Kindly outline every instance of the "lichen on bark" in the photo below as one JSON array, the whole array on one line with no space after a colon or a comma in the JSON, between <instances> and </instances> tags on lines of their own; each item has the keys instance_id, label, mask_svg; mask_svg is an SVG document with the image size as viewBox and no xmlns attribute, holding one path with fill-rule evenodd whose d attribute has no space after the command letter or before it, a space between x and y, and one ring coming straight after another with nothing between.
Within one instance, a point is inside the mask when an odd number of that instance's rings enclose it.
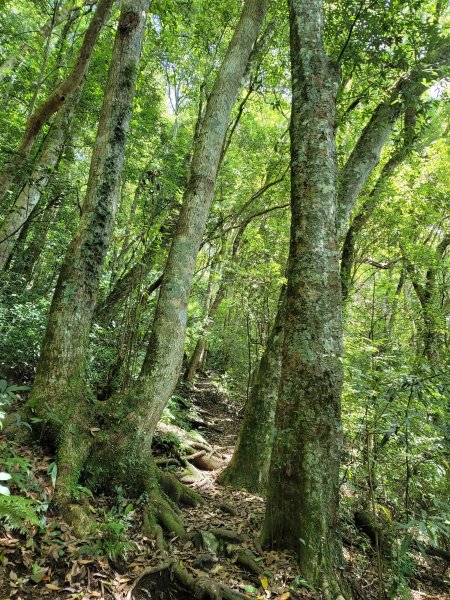
<instances>
[{"instance_id":1,"label":"lichen on bark","mask_svg":"<svg viewBox=\"0 0 450 600\"><path fill-rule=\"evenodd\" d=\"M337 229L337 164L335 142L335 120L336 98L339 79L338 68L327 57L323 44L323 0L290 0L292 96L291 136L291 237L288 267L287 301L280 390L275 419L275 436L270 467L266 514L262 534L263 543L270 547L295 552L301 575L315 587L321 588L326 598L334 598L346 589L340 578L340 543L338 529L338 476L342 438L340 414L340 402L342 382L342 326Z\"/></svg>"}]
</instances>

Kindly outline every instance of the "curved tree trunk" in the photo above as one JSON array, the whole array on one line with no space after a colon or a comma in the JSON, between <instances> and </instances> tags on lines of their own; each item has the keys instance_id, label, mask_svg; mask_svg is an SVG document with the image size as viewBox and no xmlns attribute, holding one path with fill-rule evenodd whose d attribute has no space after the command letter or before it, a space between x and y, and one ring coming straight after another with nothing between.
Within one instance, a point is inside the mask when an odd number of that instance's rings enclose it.
<instances>
[{"instance_id":1,"label":"curved tree trunk","mask_svg":"<svg viewBox=\"0 0 450 600\"><path fill-rule=\"evenodd\" d=\"M265 494L267 487L275 420L275 413L278 397L281 373L281 361L284 336L284 328L286 301L286 289L281 292L277 315L263 355L260 362L250 394L245 406L244 416L235 450L231 461L219 478L220 482L238 488L243 488L253 493Z\"/></svg>"},{"instance_id":2,"label":"curved tree trunk","mask_svg":"<svg viewBox=\"0 0 450 600\"><path fill-rule=\"evenodd\" d=\"M57 116L44 142L29 181L24 186L16 199L12 208L0 227L0 270L5 270L18 238L24 225L39 202L55 168L59 161L64 148L74 111L80 94L76 93L71 101L67 103Z\"/></svg>"},{"instance_id":3,"label":"curved tree trunk","mask_svg":"<svg viewBox=\"0 0 450 600\"><path fill-rule=\"evenodd\" d=\"M328 59L323 46L323 0L290 0L292 92L291 139L291 201L292 215L285 330L280 391L275 420L275 436L270 468L266 514L263 529L263 543L271 548L292 550L297 557L301 576L317 588L322 588L325 598L334 598L343 592L337 569L340 556L337 513L339 482L338 476L342 441L340 406L342 382L342 327L337 228L337 166L334 125L338 79L337 67Z\"/></svg>"},{"instance_id":4,"label":"curved tree trunk","mask_svg":"<svg viewBox=\"0 0 450 600\"><path fill-rule=\"evenodd\" d=\"M241 16L215 81L195 143L188 183L163 277L150 340L139 378L125 400L128 414L121 424L122 430L134 439L128 439L125 460L129 467L130 457L136 455L128 450L132 447L137 451L149 445L155 428L179 378L183 355L189 293L191 288L196 258L205 229L216 181L221 153L232 108L241 89L248 62L265 16L268 0L246 0ZM116 405L119 399L112 397L111 404Z\"/></svg>"},{"instance_id":5,"label":"curved tree trunk","mask_svg":"<svg viewBox=\"0 0 450 600\"><path fill-rule=\"evenodd\" d=\"M2 199L13 182L18 170L23 166L25 160L30 154L37 137L43 126L48 122L52 115L59 111L64 104L73 97L73 95L84 81L98 36L109 15L114 0L99 0L97 7L84 37L75 65L65 80L60 83L51 93L48 97L30 116L26 124L24 134L12 160L5 166L0 174L0 199Z\"/></svg>"},{"instance_id":6,"label":"curved tree trunk","mask_svg":"<svg viewBox=\"0 0 450 600\"><path fill-rule=\"evenodd\" d=\"M57 500L62 504L70 499L72 487L76 482L91 444L86 426L92 413L92 405L87 401L84 375L89 336L102 266L109 245L119 196L125 151L148 4L148 0L124 0L119 21L91 163L87 192L78 229L66 254L53 299L35 380L28 405L36 407L39 415L45 419L53 440L58 440L58 463Z\"/></svg>"},{"instance_id":7,"label":"curved tree trunk","mask_svg":"<svg viewBox=\"0 0 450 600\"><path fill-rule=\"evenodd\" d=\"M343 245L341 259L341 274L342 296L344 302L348 298L352 284L352 275L355 259L355 244L358 235L366 225L377 206L380 198L389 180L395 172L397 168L405 160L412 149L416 138L416 118L417 106L411 106L406 109L405 114L405 122L403 134L403 141L384 165L376 182L347 231ZM372 173L369 172L367 178Z\"/></svg>"},{"instance_id":8,"label":"curved tree trunk","mask_svg":"<svg viewBox=\"0 0 450 600\"><path fill-rule=\"evenodd\" d=\"M429 53L418 62L408 75L401 78L392 89L387 99L382 101L376 108L358 140L339 176L337 224L338 222L338 234L342 233L354 207L355 202L373 170L378 163L384 146L389 138L398 119L407 109L410 105L410 98L419 98L427 88L441 78L449 60L450 48L448 40L436 47L431 48Z\"/></svg>"}]
</instances>

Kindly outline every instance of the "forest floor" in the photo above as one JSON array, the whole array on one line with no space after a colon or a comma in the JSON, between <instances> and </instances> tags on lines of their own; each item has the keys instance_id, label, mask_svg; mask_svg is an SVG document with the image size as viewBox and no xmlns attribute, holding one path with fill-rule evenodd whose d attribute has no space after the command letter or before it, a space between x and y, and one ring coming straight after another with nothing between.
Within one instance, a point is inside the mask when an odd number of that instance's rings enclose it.
<instances>
[{"instance_id":1,"label":"forest floor","mask_svg":"<svg viewBox=\"0 0 450 600\"><path fill-rule=\"evenodd\" d=\"M81 540L76 538L69 527L55 515L46 515L46 529L34 528L22 533L0 529L0 599L33 600L79 599L134 600L192 598L192 594L176 592L168 563L168 557L193 576L214 581L250 598L288 600L307 598L319 600L320 596L307 588L298 576L293 560L287 555L275 552L264 552L258 542L258 532L264 515L264 501L260 497L218 485L216 479L231 457L241 417L235 404L210 380L201 380L191 389L178 390L180 405L175 406L185 417L191 429L189 433L175 424L170 417L160 425L156 442L158 462L178 472L179 477L198 491L206 501L200 506L182 508L182 514L189 537L168 539L168 556L162 556L154 541L141 534L142 506L123 497L119 489L116 498L93 497L86 488L79 488L91 512L103 525L103 534ZM376 560L368 539L348 523L344 528L346 573L356 599L369 600L377 598ZM448 566L438 559L425 562L419 555L420 569L408 581L412 600L450 600ZM51 476L54 457L43 454L38 447L18 447L14 448L17 455L28 460L34 485L27 494L50 502L53 490ZM174 441L184 435L196 451L191 455L188 469ZM178 413L173 421L181 419Z\"/></svg>"}]
</instances>

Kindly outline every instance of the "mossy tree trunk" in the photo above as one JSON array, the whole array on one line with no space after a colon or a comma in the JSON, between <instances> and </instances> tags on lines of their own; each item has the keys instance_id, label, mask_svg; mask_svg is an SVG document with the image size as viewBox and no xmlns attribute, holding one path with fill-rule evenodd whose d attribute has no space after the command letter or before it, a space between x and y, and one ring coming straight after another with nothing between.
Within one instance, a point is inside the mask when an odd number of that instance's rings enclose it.
<instances>
[{"instance_id":1,"label":"mossy tree trunk","mask_svg":"<svg viewBox=\"0 0 450 600\"><path fill-rule=\"evenodd\" d=\"M204 233L218 173L221 151L225 138L232 108L241 89L252 50L255 44L267 10L268 0L246 0L237 26L222 64L218 71L195 142L188 183L165 269L155 314L151 336L139 378L126 398L111 398L111 404L126 406L127 415L121 423L125 436L132 432L136 451L149 446L155 428L179 378L182 363L187 315L187 307L197 255ZM133 446L132 440L128 440L126 445Z\"/></svg>"},{"instance_id":2,"label":"mossy tree trunk","mask_svg":"<svg viewBox=\"0 0 450 600\"><path fill-rule=\"evenodd\" d=\"M231 461L219 478L220 483L228 484L236 488L243 488L253 493L265 494L267 486L274 431L275 415L280 382L282 349L284 337L284 327L286 300L286 290L282 289L277 314L264 352L261 359L250 394L245 406L244 416L235 450Z\"/></svg>"},{"instance_id":3,"label":"mossy tree trunk","mask_svg":"<svg viewBox=\"0 0 450 600\"><path fill-rule=\"evenodd\" d=\"M58 474L55 495L60 506L66 506L73 517L81 519L79 508L71 504L71 494L83 468L92 473L92 482L99 487L112 487L120 482L132 493L148 492L152 509L148 512L149 526L153 527L157 516L166 528L181 534L177 518L158 494L157 489L160 484L170 496L185 502L193 501L195 495L179 489L170 478L159 476L152 461L151 448L152 435L179 376L183 353L188 301L197 253L202 239L214 190L221 152L232 108L243 83L244 74L266 12L268 0L247 0L209 98L194 149L190 177L165 270L150 341L139 378L127 393L114 395L108 402L99 403L89 398L83 377L90 329L102 264L109 242L116 205L140 47L148 1L124 0L92 162L87 195L79 228L67 253L54 296L39 365L29 404L46 420L47 428L58 445ZM101 430L92 435L92 426Z\"/></svg>"},{"instance_id":4,"label":"mossy tree trunk","mask_svg":"<svg viewBox=\"0 0 450 600\"><path fill-rule=\"evenodd\" d=\"M337 164L335 142L335 123L336 97L339 79L337 66L328 59L323 44L323 0L290 0L292 93L291 136L291 204L292 214L286 312L280 391L275 420L275 436L270 468L266 512L262 536L264 545L276 549L287 549L295 553L302 577L323 591L325 597L334 598L343 591L338 574L340 547L337 518L339 482L338 476L342 441L340 406L342 382L342 327L337 228Z\"/></svg>"},{"instance_id":5,"label":"mossy tree trunk","mask_svg":"<svg viewBox=\"0 0 450 600\"><path fill-rule=\"evenodd\" d=\"M34 384L31 392L29 405L35 407L40 417L45 419L50 435L58 446L57 500L63 504L70 496L91 445L88 425L91 421L93 406L87 396L84 373L90 330L102 266L110 241L120 188L126 144L148 5L148 0L124 0L119 21L91 163L88 185L79 226L66 254L55 290Z\"/></svg>"}]
</instances>

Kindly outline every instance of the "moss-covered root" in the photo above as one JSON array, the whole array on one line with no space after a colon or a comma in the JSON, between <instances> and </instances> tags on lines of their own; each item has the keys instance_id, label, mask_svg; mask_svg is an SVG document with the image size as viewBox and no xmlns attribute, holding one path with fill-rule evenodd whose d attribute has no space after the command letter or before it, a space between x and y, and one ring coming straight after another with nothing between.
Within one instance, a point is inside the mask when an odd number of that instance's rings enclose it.
<instances>
[{"instance_id":1,"label":"moss-covered root","mask_svg":"<svg viewBox=\"0 0 450 600\"><path fill-rule=\"evenodd\" d=\"M224 585L212 580L207 577L194 577L176 562L170 560L155 567L150 567L143 572L135 581L128 592L127 599L133 598L138 590L144 592L147 596L150 592L154 598L160 592L175 592L179 598L179 593L189 594L190 598L201 600L247 600L248 597Z\"/></svg>"},{"instance_id":2,"label":"moss-covered root","mask_svg":"<svg viewBox=\"0 0 450 600\"><path fill-rule=\"evenodd\" d=\"M158 482L161 488L164 492L172 501L178 505L192 506L197 506L203 502L202 498L198 493L181 483L173 474L161 471L158 471Z\"/></svg>"},{"instance_id":3,"label":"moss-covered root","mask_svg":"<svg viewBox=\"0 0 450 600\"><path fill-rule=\"evenodd\" d=\"M173 535L181 537L185 537L186 535L179 509L176 506L182 504L189 506L195 506L202 502L201 496L178 481L174 475L157 470L156 473L156 480L151 476L147 485L148 501L144 512L143 527L143 531L145 535L154 536L159 550L164 554L165 548L163 540L163 530Z\"/></svg>"},{"instance_id":4,"label":"moss-covered root","mask_svg":"<svg viewBox=\"0 0 450 600\"><path fill-rule=\"evenodd\" d=\"M92 443L88 436L70 431L68 432L61 432L59 445L57 453L57 465L58 471L55 486L55 493L53 499L53 503L57 508L63 519L73 528L75 535L81 538L94 531L98 528L96 521L90 514L88 508L78 503L73 501L73 493L79 480L80 475L90 451Z\"/></svg>"},{"instance_id":5,"label":"moss-covered root","mask_svg":"<svg viewBox=\"0 0 450 600\"><path fill-rule=\"evenodd\" d=\"M182 519L176 507L166 500L158 490L152 490L149 494L148 501L144 511L143 528L143 533L148 536L153 536L156 538L158 549L163 552L164 550L164 544L162 534L163 530L171 534L181 537L186 537L186 532L183 525Z\"/></svg>"},{"instance_id":6,"label":"moss-covered root","mask_svg":"<svg viewBox=\"0 0 450 600\"><path fill-rule=\"evenodd\" d=\"M63 520L71 526L74 534L81 540L90 534L96 533L99 529L99 525L85 506L71 502L69 502L62 505L62 506L58 503L59 512Z\"/></svg>"}]
</instances>

